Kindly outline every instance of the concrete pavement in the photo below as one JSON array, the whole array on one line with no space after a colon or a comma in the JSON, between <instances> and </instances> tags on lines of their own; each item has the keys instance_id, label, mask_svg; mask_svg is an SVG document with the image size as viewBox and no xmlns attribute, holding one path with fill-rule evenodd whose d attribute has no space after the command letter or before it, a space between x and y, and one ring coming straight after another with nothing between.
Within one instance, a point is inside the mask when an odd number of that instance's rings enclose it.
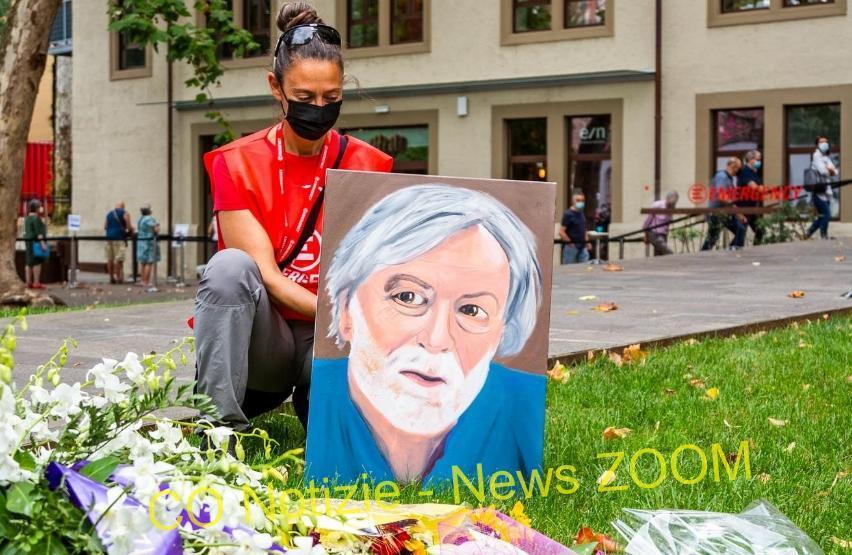
<instances>
[{"instance_id":1,"label":"concrete pavement","mask_svg":"<svg viewBox=\"0 0 852 555\"><path fill-rule=\"evenodd\" d=\"M656 341L810 314L852 309L852 300L840 296L852 288L852 240L831 240L760 246L737 252L720 251L617 262L624 270L610 273L599 266L564 266L555 268L550 337L551 358L585 354L589 350ZM192 299L176 301L29 316L29 330L20 334L17 344L15 381L22 384L37 365L46 361L65 337L74 337L80 347L70 354L64 380L82 380L85 371L104 357L121 358L128 350L140 353L167 350L175 340L190 333L185 321L193 312ZM192 380L194 373L194 360L190 358L189 365L178 373L179 379ZM611 312L596 312L592 307L605 302L614 302L619 308ZM796 300L787 296L793 290L805 291L805 296ZM585 296L596 296L596 300L578 300Z\"/></svg>"}]
</instances>

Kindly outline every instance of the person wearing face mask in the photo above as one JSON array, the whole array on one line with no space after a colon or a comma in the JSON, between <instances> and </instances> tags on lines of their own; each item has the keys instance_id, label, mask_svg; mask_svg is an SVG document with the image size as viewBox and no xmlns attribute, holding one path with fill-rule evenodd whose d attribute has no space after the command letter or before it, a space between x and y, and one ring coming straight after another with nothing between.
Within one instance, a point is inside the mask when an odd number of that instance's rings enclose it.
<instances>
[{"instance_id":1,"label":"person wearing face mask","mask_svg":"<svg viewBox=\"0 0 852 555\"><path fill-rule=\"evenodd\" d=\"M564 212L559 231L561 239L565 242L562 253L562 264L584 263L589 261L590 255L590 248L586 226L585 211L585 197L582 189L577 188L573 192L572 203L568 210Z\"/></svg>"},{"instance_id":2,"label":"person wearing face mask","mask_svg":"<svg viewBox=\"0 0 852 555\"><path fill-rule=\"evenodd\" d=\"M392 169L393 158L355 138L342 136L332 129L341 111L344 71L339 32L325 24L310 3L294 2L283 5L276 20L281 33L267 81L272 95L283 111L281 122L207 153L203 159L210 178L218 229L218 252L208 261L197 292L194 325L197 353L197 391L211 397L218 409L221 423L239 431L247 428L252 417L275 408L291 395L299 420L306 426L323 218L323 194L327 168L388 172Z\"/></svg>"},{"instance_id":3,"label":"person wearing face mask","mask_svg":"<svg viewBox=\"0 0 852 555\"><path fill-rule=\"evenodd\" d=\"M829 181L837 176L838 172L830 156L830 142L826 136L818 136L815 142L817 147L812 156L811 167L820 177L820 183L815 186L811 194L811 198L818 215L811 225L806 235L807 240L818 230L822 239L828 239L828 227L830 219L830 204L833 193Z\"/></svg>"},{"instance_id":4,"label":"person wearing face mask","mask_svg":"<svg viewBox=\"0 0 852 555\"><path fill-rule=\"evenodd\" d=\"M744 157L744 164L737 176L737 199L734 203L735 206L746 207L758 207L763 205L761 198L763 188L761 175L762 155L759 150L749 150ZM756 214L744 215L746 225L751 228L754 234L754 245L760 245L763 240L764 232L760 222L761 216Z\"/></svg>"}]
</instances>

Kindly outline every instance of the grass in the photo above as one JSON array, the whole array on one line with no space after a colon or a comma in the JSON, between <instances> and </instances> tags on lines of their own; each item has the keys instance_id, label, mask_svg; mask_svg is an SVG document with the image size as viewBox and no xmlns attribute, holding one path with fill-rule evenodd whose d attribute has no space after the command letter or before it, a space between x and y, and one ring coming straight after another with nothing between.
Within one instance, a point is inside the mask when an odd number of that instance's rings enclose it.
<instances>
[{"instance_id":1,"label":"grass","mask_svg":"<svg viewBox=\"0 0 852 555\"><path fill-rule=\"evenodd\" d=\"M769 500L831 554L845 552L831 539L852 540L852 473L835 480L839 473L852 471L852 331L852 318L839 317L754 335L680 344L650 353L644 363L619 366L602 357L571 369L571 377L566 383L548 382L544 469L573 464L579 489L569 496L555 492L526 499L518 487L518 497L500 501L488 496L481 502L467 492L460 499L475 505L494 504L505 512L520 498L536 529L568 545L581 525L614 535L610 523L621 516L621 508L675 508L737 513L757 499ZM672 478L671 454L683 444L694 444L707 455L707 475L695 485L685 485ZM645 447L659 451L667 461L667 474L658 487L647 489L637 486L628 469L631 457ZM290 412L263 415L255 424L266 429L286 449L303 446L304 434ZM720 481L714 480L712 445L717 443L725 454L735 454L743 441L748 447L751 479L746 478L742 459L736 479L732 481L722 467ZM622 452L626 455L611 486L626 486L625 491L599 492L596 481L615 459L598 457L599 453ZM635 476L644 483L654 482L661 472L652 453L639 456ZM677 468L686 479L700 475L699 454L687 451L681 454ZM609 426L630 428L632 432L622 439L604 440L601 433ZM403 489L402 502L418 502L415 488ZM457 501L449 490L430 500L453 503ZM264 455L248 445L248 459L259 463ZM716 387L720 393L715 400L705 399L707 390ZM784 426L771 425L769 418L786 421ZM697 379L703 380L704 388L689 383Z\"/></svg>"}]
</instances>

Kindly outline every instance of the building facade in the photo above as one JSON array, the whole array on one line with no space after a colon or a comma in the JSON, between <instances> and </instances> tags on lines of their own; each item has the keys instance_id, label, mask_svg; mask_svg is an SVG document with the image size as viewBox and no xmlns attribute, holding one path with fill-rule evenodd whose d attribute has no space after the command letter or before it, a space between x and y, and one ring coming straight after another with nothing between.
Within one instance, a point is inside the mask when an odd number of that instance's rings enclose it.
<instances>
[{"instance_id":1,"label":"building facade","mask_svg":"<svg viewBox=\"0 0 852 555\"><path fill-rule=\"evenodd\" d=\"M685 194L694 183L706 183L725 158L757 147L764 152L764 182L775 185L800 183L817 135L828 135L842 175L852 175L852 162L841 151L852 139L852 68L841 45L852 43L852 25L845 0L662 0L659 41L655 0L315 0L320 15L343 34L348 84L339 129L368 141L396 157L395 171L445 175L555 181L559 184L554 223L565 208L573 186L585 190L589 212L606 203L611 208L613 233L630 231L641 227L640 209L668 190L681 191L681 206L691 206ZM211 199L201 160L220 128L205 118L206 107L194 103L196 91L182 87L189 70L174 65L170 108L167 64L163 53L137 47L108 32L105 6L93 1L76 7L73 100L73 207L82 217L84 232L100 232L105 214L119 198L135 213L140 205L150 201L160 222L190 223L190 234L204 234L211 215ZM239 133L247 133L276 123L280 110L270 96L265 75L272 61L267 48L279 37L274 21L282 0L239 0L232 3L237 24L249 29L266 50L254 58L225 60L226 74L214 92L215 102ZM852 235L852 192L841 196L832 235ZM93 247L80 258L98 260L100 251ZM655 108L658 90L661 108L658 132ZM192 261L204 259L201 251L189 253Z\"/></svg>"}]
</instances>

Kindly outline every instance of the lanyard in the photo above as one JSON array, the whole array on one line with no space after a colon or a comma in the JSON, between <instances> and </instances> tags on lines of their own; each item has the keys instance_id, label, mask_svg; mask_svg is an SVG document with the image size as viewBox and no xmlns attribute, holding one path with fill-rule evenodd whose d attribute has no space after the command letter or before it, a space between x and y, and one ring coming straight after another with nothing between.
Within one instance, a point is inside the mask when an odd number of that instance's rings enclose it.
<instances>
[{"instance_id":1,"label":"lanyard","mask_svg":"<svg viewBox=\"0 0 852 555\"><path fill-rule=\"evenodd\" d=\"M328 133L324 142L317 171L307 195L300 194L293 195L292 201L301 205L301 209L295 227L291 227L286 214L286 208L284 215L284 231L278 251L278 259L285 259L296 246L296 242L301 235L308 220L308 216L324 187L324 181L325 167L332 133ZM277 162L277 170L280 194L286 205L284 194L285 165L284 156L283 123L277 125L276 134Z\"/></svg>"}]
</instances>

